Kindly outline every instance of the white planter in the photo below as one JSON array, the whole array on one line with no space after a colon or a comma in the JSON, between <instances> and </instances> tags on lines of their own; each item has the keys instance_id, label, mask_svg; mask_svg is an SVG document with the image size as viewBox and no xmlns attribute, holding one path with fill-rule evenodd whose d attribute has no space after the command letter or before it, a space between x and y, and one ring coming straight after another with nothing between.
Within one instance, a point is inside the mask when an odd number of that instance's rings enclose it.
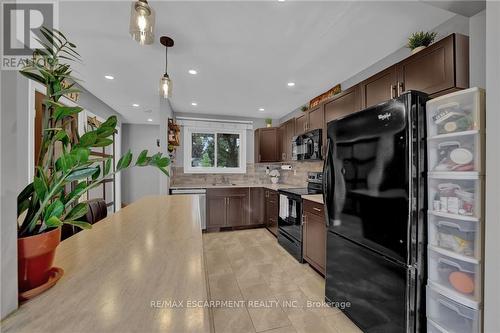
<instances>
[{"instance_id":1,"label":"white planter","mask_svg":"<svg viewBox=\"0 0 500 333\"><path fill-rule=\"evenodd\" d=\"M419 52L420 51L426 48L426 46L420 46L412 50L411 51L411 55L412 55Z\"/></svg>"},{"instance_id":2,"label":"white planter","mask_svg":"<svg viewBox=\"0 0 500 333\"><path fill-rule=\"evenodd\" d=\"M271 177L271 181L273 184L277 184L279 180L279 177Z\"/></svg>"}]
</instances>

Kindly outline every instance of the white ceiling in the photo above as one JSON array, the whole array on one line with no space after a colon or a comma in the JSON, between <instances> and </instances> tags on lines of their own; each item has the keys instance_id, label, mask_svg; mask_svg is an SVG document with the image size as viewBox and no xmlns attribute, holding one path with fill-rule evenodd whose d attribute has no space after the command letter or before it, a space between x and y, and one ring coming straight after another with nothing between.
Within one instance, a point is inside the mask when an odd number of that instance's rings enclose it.
<instances>
[{"instance_id":1,"label":"white ceiling","mask_svg":"<svg viewBox=\"0 0 500 333\"><path fill-rule=\"evenodd\" d=\"M238 2L167 2L149 1L156 12L156 41L163 34L175 39L175 46L169 50L169 74L174 82L171 104L176 112L191 112L207 114L279 118L335 84L343 81L403 46L411 31L430 30L453 16L450 12L419 2L300 2L296 1ZM76 66L84 87L124 116L126 123L146 123L147 117L157 121L159 109L158 84L164 70L164 47L158 42L149 46L140 46L129 37L128 30L131 2L118 1L80 2L60 2L60 28L77 46L85 63ZM187 73L191 67L199 71L195 77ZM109 73L116 78L110 82L103 77ZM297 84L292 89L286 85L290 80ZM190 104L194 101L199 104L195 108ZM141 104L139 108L132 107L133 103ZM144 110L153 110L150 115ZM262 107L264 112L257 111Z\"/></svg>"}]
</instances>

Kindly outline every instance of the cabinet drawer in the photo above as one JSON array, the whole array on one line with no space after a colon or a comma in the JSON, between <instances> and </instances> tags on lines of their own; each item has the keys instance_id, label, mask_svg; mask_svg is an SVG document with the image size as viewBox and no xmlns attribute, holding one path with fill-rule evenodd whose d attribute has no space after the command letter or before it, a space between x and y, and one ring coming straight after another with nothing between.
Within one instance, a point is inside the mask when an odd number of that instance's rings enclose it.
<instances>
[{"instance_id":1,"label":"cabinet drawer","mask_svg":"<svg viewBox=\"0 0 500 333\"><path fill-rule=\"evenodd\" d=\"M208 188L207 191L207 196L228 196L226 197L233 196L243 196L248 195L249 191L249 188L243 187L231 188L227 187L229 188Z\"/></svg>"},{"instance_id":2,"label":"cabinet drawer","mask_svg":"<svg viewBox=\"0 0 500 333\"><path fill-rule=\"evenodd\" d=\"M319 203L308 200L304 200L303 203L304 207L304 211L317 215L324 216L324 205Z\"/></svg>"}]
</instances>

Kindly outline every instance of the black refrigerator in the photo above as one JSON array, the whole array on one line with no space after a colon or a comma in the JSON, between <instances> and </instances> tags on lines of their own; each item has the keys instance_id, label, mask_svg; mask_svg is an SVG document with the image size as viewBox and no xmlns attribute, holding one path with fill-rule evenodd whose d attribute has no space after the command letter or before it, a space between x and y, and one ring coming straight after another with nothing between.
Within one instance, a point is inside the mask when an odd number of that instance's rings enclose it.
<instances>
[{"instance_id":1,"label":"black refrigerator","mask_svg":"<svg viewBox=\"0 0 500 333\"><path fill-rule=\"evenodd\" d=\"M425 331L425 227L426 192L425 175L426 164L425 149L425 105L427 98L426 94L409 91L399 97L328 123L327 130L327 154L325 159L323 180L327 230L326 283L325 293L326 301L333 305L340 305L344 313L365 332L420 332Z\"/></svg>"}]
</instances>

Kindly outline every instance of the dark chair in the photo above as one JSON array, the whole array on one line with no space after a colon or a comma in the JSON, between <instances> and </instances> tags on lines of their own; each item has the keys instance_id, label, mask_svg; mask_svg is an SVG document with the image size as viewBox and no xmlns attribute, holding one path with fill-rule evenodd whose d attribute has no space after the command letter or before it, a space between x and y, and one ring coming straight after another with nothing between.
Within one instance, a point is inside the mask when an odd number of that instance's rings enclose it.
<instances>
[{"instance_id":1,"label":"dark chair","mask_svg":"<svg viewBox=\"0 0 500 333\"><path fill-rule=\"evenodd\" d=\"M92 199L87 202L88 206L87 214L83 220L91 224L94 224L107 217L107 207L104 199ZM64 240L81 231L81 229L77 227L71 226L73 225L63 224L62 229L61 240Z\"/></svg>"}]
</instances>

